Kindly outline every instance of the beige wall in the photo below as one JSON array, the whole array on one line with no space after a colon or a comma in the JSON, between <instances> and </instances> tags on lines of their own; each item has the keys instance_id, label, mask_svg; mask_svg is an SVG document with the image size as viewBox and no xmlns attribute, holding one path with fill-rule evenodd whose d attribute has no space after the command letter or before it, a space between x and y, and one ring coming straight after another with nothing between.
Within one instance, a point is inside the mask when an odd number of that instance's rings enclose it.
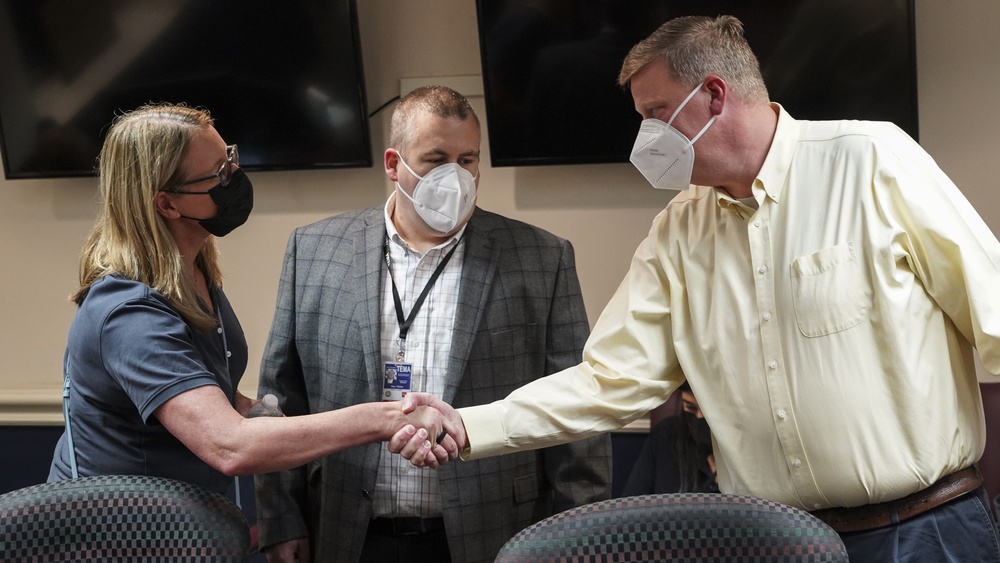
<instances>
[{"instance_id":1,"label":"beige wall","mask_svg":"<svg viewBox=\"0 0 1000 563\"><path fill-rule=\"evenodd\" d=\"M0 286L0 423L60 423L61 362L66 332L75 310L65 298L75 289L77 255L94 216L95 187L92 179L0 181L0 260L4 271ZM993 188L1000 175L1000 112L992 98L1000 88L1000 70L992 59L1000 44L992 28L1000 19L1000 4L994 0L916 0L921 142L963 190L995 232L1000 234L1000 203ZM625 272L632 251L645 234L652 217L669 199L670 193L652 190L629 165L595 165L490 169L485 137L480 206L542 226L574 242L589 316L594 321ZM221 241L227 291L239 314L251 348L251 361L242 390L255 395L259 360L270 324L284 244L292 228L332 214L381 203L390 191L379 163L387 129L388 111L372 118L375 167L368 169L255 173L256 207L248 224ZM471 1L357 0L369 104L374 109L400 92L400 79L480 76L475 4ZM485 120L481 96L472 101Z\"/></svg>"}]
</instances>

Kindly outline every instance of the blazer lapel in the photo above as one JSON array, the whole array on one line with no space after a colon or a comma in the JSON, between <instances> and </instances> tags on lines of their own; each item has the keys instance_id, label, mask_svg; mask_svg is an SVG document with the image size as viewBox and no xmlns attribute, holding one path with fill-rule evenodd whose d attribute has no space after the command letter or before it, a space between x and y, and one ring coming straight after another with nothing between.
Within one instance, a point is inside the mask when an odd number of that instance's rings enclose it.
<instances>
[{"instance_id":1,"label":"blazer lapel","mask_svg":"<svg viewBox=\"0 0 1000 563\"><path fill-rule=\"evenodd\" d=\"M365 227L357 231L354 239L355 251L353 268L355 273L355 293L364 301L360 304L359 313L365 316L359 320L359 326L365 331L361 338L368 377L370 394L373 400L381 400L383 375L381 361L381 299L384 258L384 243L386 236L386 229L384 219L384 208L378 207L365 214Z\"/></svg>"},{"instance_id":2,"label":"blazer lapel","mask_svg":"<svg viewBox=\"0 0 1000 563\"><path fill-rule=\"evenodd\" d=\"M476 334L485 311L488 297L499 259L499 248L488 235L488 229L483 228L475 212L464 232L465 244L465 253L459 297L445 390L443 399L448 403L453 400L466 368Z\"/></svg>"}]
</instances>

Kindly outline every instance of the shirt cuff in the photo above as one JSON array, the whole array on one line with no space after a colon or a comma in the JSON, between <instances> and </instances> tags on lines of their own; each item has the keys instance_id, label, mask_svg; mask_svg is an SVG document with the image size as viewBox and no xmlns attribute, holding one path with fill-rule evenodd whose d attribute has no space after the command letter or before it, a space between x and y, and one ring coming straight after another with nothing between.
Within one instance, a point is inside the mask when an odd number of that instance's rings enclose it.
<instances>
[{"instance_id":1,"label":"shirt cuff","mask_svg":"<svg viewBox=\"0 0 1000 563\"><path fill-rule=\"evenodd\" d=\"M501 419L501 414L495 403L481 405L457 409L461 416L466 430L466 447L460 453L460 457L465 461L498 455L502 454L506 444L506 434Z\"/></svg>"}]
</instances>

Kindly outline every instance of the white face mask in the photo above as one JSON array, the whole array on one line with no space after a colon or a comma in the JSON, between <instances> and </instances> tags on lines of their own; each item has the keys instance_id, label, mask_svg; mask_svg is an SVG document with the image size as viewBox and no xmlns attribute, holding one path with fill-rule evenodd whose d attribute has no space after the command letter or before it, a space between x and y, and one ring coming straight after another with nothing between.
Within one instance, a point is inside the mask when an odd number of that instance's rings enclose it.
<instances>
[{"instance_id":1,"label":"white face mask","mask_svg":"<svg viewBox=\"0 0 1000 563\"><path fill-rule=\"evenodd\" d=\"M684 100L677 108L667 123L654 119L646 119L642 121L630 159L633 164L655 188L664 189L685 190L690 188L694 159L694 151L693 144L702 136L718 116L714 114L708 122L694 138L690 140L682 133L671 125L681 110L701 88L700 83Z\"/></svg>"},{"instance_id":2,"label":"white face mask","mask_svg":"<svg viewBox=\"0 0 1000 563\"><path fill-rule=\"evenodd\" d=\"M398 191L411 200L417 213L430 228L441 233L451 232L467 218L475 205L477 195L475 177L467 170L456 163L448 163L437 166L422 177L416 174L399 155L399 160L408 171L419 180L410 197L396 181Z\"/></svg>"}]
</instances>

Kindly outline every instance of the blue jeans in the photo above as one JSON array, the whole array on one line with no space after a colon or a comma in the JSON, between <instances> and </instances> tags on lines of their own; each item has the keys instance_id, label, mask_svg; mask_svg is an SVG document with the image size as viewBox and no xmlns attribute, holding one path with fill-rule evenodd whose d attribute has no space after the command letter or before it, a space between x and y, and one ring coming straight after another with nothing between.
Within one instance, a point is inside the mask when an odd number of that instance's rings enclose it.
<instances>
[{"instance_id":1,"label":"blue jeans","mask_svg":"<svg viewBox=\"0 0 1000 563\"><path fill-rule=\"evenodd\" d=\"M998 540L996 526L988 507L985 490L981 488L901 523L872 530L840 534L852 563L1000 563L1000 544Z\"/></svg>"}]
</instances>

